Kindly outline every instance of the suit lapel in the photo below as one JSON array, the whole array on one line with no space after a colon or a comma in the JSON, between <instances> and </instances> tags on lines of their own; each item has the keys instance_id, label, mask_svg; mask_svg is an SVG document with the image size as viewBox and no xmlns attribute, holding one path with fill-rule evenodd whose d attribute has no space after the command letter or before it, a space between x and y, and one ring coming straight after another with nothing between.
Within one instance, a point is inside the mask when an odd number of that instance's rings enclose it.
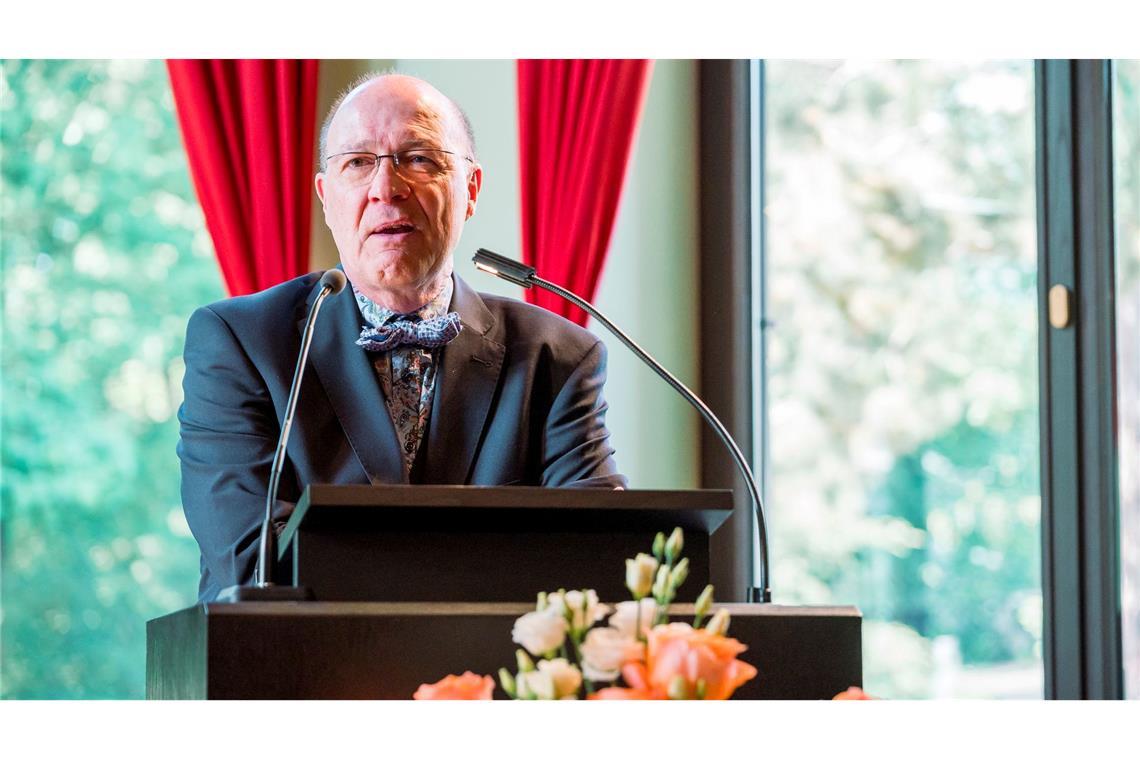
<instances>
[{"instance_id":1,"label":"suit lapel","mask_svg":"<svg viewBox=\"0 0 1140 760\"><path fill-rule=\"evenodd\" d=\"M443 349L433 403L427 439L421 446L427 446L422 483L463 484L468 481L472 463L485 425L503 365L505 346L491 338L497 322L479 296L459 276L454 276L454 292L451 309L459 313L463 324L461 333Z\"/></svg>"},{"instance_id":2,"label":"suit lapel","mask_svg":"<svg viewBox=\"0 0 1140 760\"><path fill-rule=\"evenodd\" d=\"M397 484L404 481L402 459L396 433L368 352L354 344L362 327L362 319L350 286L339 294L325 300L311 346L309 360L327 394L335 414L363 468L372 482ZM315 287L309 296L305 310L297 324L297 329L303 332L306 316L320 290Z\"/></svg>"}]
</instances>

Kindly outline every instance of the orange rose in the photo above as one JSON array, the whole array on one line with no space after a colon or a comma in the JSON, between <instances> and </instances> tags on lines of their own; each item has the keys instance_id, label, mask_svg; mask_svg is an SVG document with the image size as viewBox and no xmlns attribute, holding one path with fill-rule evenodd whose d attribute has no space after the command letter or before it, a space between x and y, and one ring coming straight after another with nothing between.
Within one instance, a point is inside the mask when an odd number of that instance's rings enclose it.
<instances>
[{"instance_id":1,"label":"orange rose","mask_svg":"<svg viewBox=\"0 0 1140 760\"><path fill-rule=\"evenodd\" d=\"M671 683L679 675L684 679L689 694L695 694L697 681L703 680L705 684L704 698L712 700L728 699L737 688L757 675L757 670L751 665L735 658L748 648L735 639L712 633L704 629L695 629L685 623L672 623L655 627L648 633L647 661L648 687L657 692L667 692Z\"/></svg>"},{"instance_id":2,"label":"orange rose","mask_svg":"<svg viewBox=\"0 0 1140 760\"><path fill-rule=\"evenodd\" d=\"M595 692L587 697L588 700L618 700L641 701L664 699L667 697L657 695L657 693L621 687L606 687Z\"/></svg>"},{"instance_id":3,"label":"orange rose","mask_svg":"<svg viewBox=\"0 0 1140 760\"><path fill-rule=\"evenodd\" d=\"M462 676L450 675L433 684L423 684L418 688L413 696L414 700L491 700L494 687L494 682L490 675L479 676L467 670Z\"/></svg>"},{"instance_id":4,"label":"orange rose","mask_svg":"<svg viewBox=\"0 0 1140 760\"><path fill-rule=\"evenodd\" d=\"M851 686L846 690L837 694L833 697L833 701L852 700L873 700L878 699L867 694L860 688L855 686Z\"/></svg>"},{"instance_id":5,"label":"orange rose","mask_svg":"<svg viewBox=\"0 0 1140 760\"><path fill-rule=\"evenodd\" d=\"M656 691L649 686L646 667L644 663L637 661L632 661L625 664L622 668L622 678L628 684L630 688L616 687L603 688L587 697L592 700L663 700L668 698L664 691Z\"/></svg>"}]
</instances>

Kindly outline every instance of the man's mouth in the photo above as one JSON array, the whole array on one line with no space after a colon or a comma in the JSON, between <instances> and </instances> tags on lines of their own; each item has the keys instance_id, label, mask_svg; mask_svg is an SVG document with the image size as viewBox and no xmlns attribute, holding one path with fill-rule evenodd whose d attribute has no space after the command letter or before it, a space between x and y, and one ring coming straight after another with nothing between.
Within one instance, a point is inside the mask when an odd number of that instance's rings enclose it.
<instances>
[{"instance_id":1,"label":"man's mouth","mask_svg":"<svg viewBox=\"0 0 1140 760\"><path fill-rule=\"evenodd\" d=\"M396 236L410 233L415 231L415 226L406 220L399 220L386 223L375 228L371 234L377 235Z\"/></svg>"}]
</instances>

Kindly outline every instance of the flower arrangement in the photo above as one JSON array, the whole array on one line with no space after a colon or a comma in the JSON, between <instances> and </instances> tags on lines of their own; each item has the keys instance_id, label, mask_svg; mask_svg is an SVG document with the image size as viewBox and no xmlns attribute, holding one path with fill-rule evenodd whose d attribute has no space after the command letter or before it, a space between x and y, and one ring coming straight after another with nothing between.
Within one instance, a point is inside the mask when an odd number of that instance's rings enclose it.
<instances>
[{"instance_id":1,"label":"flower arrangement","mask_svg":"<svg viewBox=\"0 0 1140 760\"><path fill-rule=\"evenodd\" d=\"M684 532L677 527L667 539L663 533L656 534L651 551L626 560L626 585L633 598L610 607L600 602L594 590L563 590L539 593L536 609L515 620L511 639L522 647L516 651L516 672L499 669L499 684L508 697L521 700L587 699L728 699L737 688L757 675L755 667L737 658L747 647L726 635L730 620L728 610L720 609L709 617L713 604L713 587L708 584L697 599L693 623L669 622L667 608L688 576L689 560L681 556ZM493 679L468 672L461 676L449 676L435 684L420 686L414 699L491 699Z\"/></svg>"}]
</instances>

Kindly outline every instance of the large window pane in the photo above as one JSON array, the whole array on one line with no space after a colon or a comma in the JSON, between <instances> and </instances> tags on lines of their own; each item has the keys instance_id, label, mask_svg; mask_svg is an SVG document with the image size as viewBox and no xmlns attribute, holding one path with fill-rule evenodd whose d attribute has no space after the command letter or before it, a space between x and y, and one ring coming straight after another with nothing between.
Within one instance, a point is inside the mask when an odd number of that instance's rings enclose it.
<instances>
[{"instance_id":1,"label":"large window pane","mask_svg":"<svg viewBox=\"0 0 1140 760\"><path fill-rule=\"evenodd\" d=\"M144 696L145 620L192 603L196 594L198 552L180 508L176 410L181 400L181 353L186 320L194 306L222 297L220 275L190 182L164 65L159 61L6 61L0 63L0 134L3 154L0 205L3 300L2 371L2 627L0 693L4 698L127 698Z\"/></svg>"},{"instance_id":2,"label":"large window pane","mask_svg":"<svg viewBox=\"0 0 1140 760\"><path fill-rule=\"evenodd\" d=\"M1123 655L1125 696L1140 699L1140 60L1114 62L1113 103L1114 183L1116 253L1117 419L1121 539Z\"/></svg>"},{"instance_id":3,"label":"large window pane","mask_svg":"<svg viewBox=\"0 0 1140 760\"><path fill-rule=\"evenodd\" d=\"M767 269L769 464L774 595L782 603L856 603L864 612L864 666L867 691L888 697L1038 697L1042 694L1036 272L1032 62L858 61L766 63Z\"/></svg>"}]
</instances>

